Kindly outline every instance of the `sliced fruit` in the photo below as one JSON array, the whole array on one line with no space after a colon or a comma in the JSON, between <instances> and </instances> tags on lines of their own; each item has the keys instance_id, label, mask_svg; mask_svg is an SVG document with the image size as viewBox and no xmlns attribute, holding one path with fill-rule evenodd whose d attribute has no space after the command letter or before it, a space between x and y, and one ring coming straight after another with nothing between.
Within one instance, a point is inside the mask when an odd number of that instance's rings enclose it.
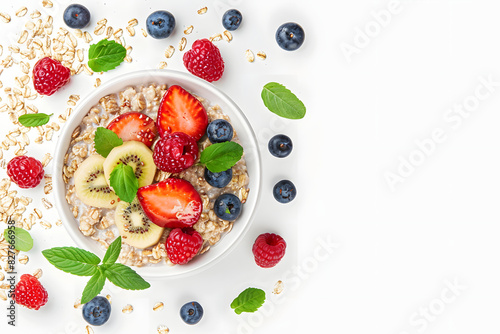
<instances>
[{"instance_id":1,"label":"sliced fruit","mask_svg":"<svg viewBox=\"0 0 500 334\"><path fill-rule=\"evenodd\" d=\"M182 132L193 137L198 141L205 133L208 123L208 119L206 111L202 104L196 98L181 87L173 84L166 92L162 99L158 110L157 125L159 132L162 137L166 134L177 132Z\"/></svg>"},{"instance_id":2,"label":"sliced fruit","mask_svg":"<svg viewBox=\"0 0 500 334\"><path fill-rule=\"evenodd\" d=\"M200 196L194 187L186 180L175 178L169 178L165 180L145 187L139 188L137 195L142 207L148 218L156 224L162 227L174 228L179 227L190 227L197 222L202 212L203 206Z\"/></svg>"},{"instance_id":3,"label":"sliced fruit","mask_svg":"<svg viewBox=\"0 0 500 334\"><path fill-rule=\"evenodd\" d=\"M115 212L115 223L124 242L134 247L143 249L157 244L164 230L165 229L151 222L144 212L136 197L132 203L121 201L118 205Z\"/></svg>"},{"instance_id":4,"label":"sliced fruit","mask_svg":"<svg viewBox=\"0 0 500 334\"><path fill-rule=\"evenodd\" d=\"M105 175L103 165L105 158L99 155L91 155L80 164L74 175L75 191L78 198L84 203L90 206L105 208L112 208L116 207L119 201L119 198L108 185Z\"/></svg>"},{"instance_id":5,"label":"sliced fruit","mask_svg":"<svg viewBox=\"0 0 500 334\"><path fill-rule=\"evenodd\" d=\"M115 118L108 124L107 129L111 130L117 134L123 141L139 141L150 147L151 147L158 133L156 127L154 120L141 112L128 112L123 114L122 114Z\"/></svg>"}]
</instances>

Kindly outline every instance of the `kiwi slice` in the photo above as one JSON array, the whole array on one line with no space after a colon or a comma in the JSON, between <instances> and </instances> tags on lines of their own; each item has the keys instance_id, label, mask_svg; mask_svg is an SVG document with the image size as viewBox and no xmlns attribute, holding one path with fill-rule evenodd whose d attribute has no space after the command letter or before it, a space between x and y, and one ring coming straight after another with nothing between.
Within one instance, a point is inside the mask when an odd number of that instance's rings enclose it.
<instances>
[{"instance_id":1,"label":"kiwi slice","mask_svg":"<svg viewBox=\"0 0 500 334\"><path fill-rule=\"evenodd\" d=\"M105 158L99 155L91 155L80 164L74 175L75 191L78 198L86 205L103 208L112 208L116 207L119 201L119 198L109 186L106 180L103 165Z\"/></svg>"},{"instance_id":2,"label":"kiwi slice","mask_svg":"<svg viewBox=\"0 0 500 334\"><path fill-rule=\"evenodd\" d=\"M134 170L134 172L139 182L139 187L143 187L152 183L156 172L156 167L153 160L153 153L144 143L137 141L126 141L121 145L113 148L108 155L103 164L105 177L109 185L110 174L117 165L121 163L131 166Z\"/></svg>"},{"instance_id":3,"label":"kiwi slice","mask_svg":"<svg viewBox=\"0 0 500 334\"><path fill-rule=\"evenodd\" d=\"M132 203L121 201L118 205L115 211L115 223L124 242L136 248L146 248L157 244L163 234L164 228L160 227L152 222L145 214L137 198L137 196Z\"/></svg>"}]
</instances>

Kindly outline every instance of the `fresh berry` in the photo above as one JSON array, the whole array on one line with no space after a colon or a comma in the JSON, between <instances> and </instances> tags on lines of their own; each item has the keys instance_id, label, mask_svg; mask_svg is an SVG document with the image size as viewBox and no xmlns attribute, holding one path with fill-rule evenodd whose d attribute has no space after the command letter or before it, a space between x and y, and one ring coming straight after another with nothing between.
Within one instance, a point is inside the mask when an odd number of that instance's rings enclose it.
<instances>
[{"instance_id":1,"label":"fresh berry","mask_svg":"<svg viewBox=\"0 0 500 334\"><path fill-rule=\"evenodd\" d=\"M168 257L171 262L175 264L185 264L191 260L198 252L200 250L203 243L203 239L199 233L191 227L185 228L176 228L170 231L165 244Z\"/></svg>"},{"instance_id":2,"label":"fresh berry","mask_svg":"<svg viewBox=\"0 0 500 334\"><path fill-rule=\"evenodd\" d=\"M192 46L192 49L186 52L183 57L183 63L187 70L194 75L206 80L206 81L211 82L219 80L223 74L224 70L224 62L218 48L212 42L207 39L201 39L195 41Z\"/></svg>"},{"instance_id":3,"label":"fresh berry","mask_svg":"<svg viewBox=\"0 0 500 334\"><path fill-rule=\"evenodd\" d=\"M232 194L226 193L221 195L215 200L214 207L215 214L220 218L227 221L232 221L238 218L241 212L242 204L238 197Z\"/></svg>"},{"instance_id":4,"label":"fresh berry","mask_svg":"<svg viewBox=\"0 0 500 334\"><path fill-rule=\"evenodd\" d=\"M48 300L48 293L38 280L37 278L29 274L23 274L20 278L19 282L16 284L14 294L15 294L14 299L17 304L22 305L30 309L38 310L42 306L46 304Z\"/></svg>"},{"instance_id":5,"label":"fresh berry","mask_svg":"<svg viewBox=\"0 0 500 334\"><path fill-rule=\"evenodd\" d=\"M192 166L199 156L199 150L195 139L187 134L180 132L176 132L172 134L167 134L155 144L153 155L153 159L155 164L160 170L172 173L178 173Z\"/></svg>"},{"instance_id":6,"label":"fresh berry","mask_svg":"<svg viewBox=\"0 0 500 334\"><path fill-rule=\"evenodd\" d=\"M180 311L180 315L183 321L188 324L192 325L196 324L200 321L203 316L203 309L201 305L197 302L193 301L185 304L181 307Z\"/></svg>"},{"instance_id":7,"label":"fresh berry","mask_svg":"<svg viewBox=\"0 0 500 334\"><path fill-rule=\"evenodd\" d=\"M7 165L7 173L11 180L15 183L21 188L33 188L37 186L41 181L44 175L43 166L41 162L34 158L26 156L18 156L11 159Z\"/></svg>"},{"instance_id":8,"label":"fresh berry","mask_svg":"<svg viewBox=\"0 0 500 334\"><path fill-rule=\"evenodd\" d=\"M232 31L236 30L240 25L242 21L242 16L241 12L235 9L230 9L224 13L222 20L222 23L225 29Z\"/></svg>"},{"instance_id":9,"label":"fresh berry","mask_svg":"<svg viewBox=\"0 0 500 334\"><path fill-rule=\"evenodd\" d=\"M274 186L273 191L273 195L276 200L281 203L288 203L292 201L295 197L297 192L296 188L292 182L288 180L281 180Z\"/></svg>"},{"instance_id":10,"label":"fresh berry","mask_svg":"<svg viewBox=\"0 0 500 334\"><path fill-rule=\"evenodd\" d=\"M188 181L177 178L169 178L165 180L151 185L149 185L138 189L137 195L141 205L148 218L160 227L176 228L177 227L190 227L197 222L201 214L203 207L202 201L199 194L193 186Z\"/></svg>"},{"instance_id":11,"label":"fresh berry","mask_svg":"<svg viewBox=\"0 0 500 334\"><path fill-rule=\"evenodd\" d=\"M169 133L182 132L192 137L197 141L204 135L208 124L208 117L205 109L198 99L179 86L173 85L167 90L160 103L158 111L157 124L159 132L162 137Z\"/></svg>"},{"instance_id":12,"label":"fresh berry","mask_svg":"<svg viewBox=\"0 0 500 334\"><path fill-rule=\"evenodd\" d=\"M162 10L153 12L149 15L146 21L146 25L148 33L155 39L160 39L167 38L171 34L175 27L175 18L170 12Z\"/></svg>"},{"instance_id":13,"label":"fresh berry","mask_svg":"<svg viewBox=\"0 0 500 334\"><path fill-rule=\"evenodd\" d=\"M281 158L287 157L291 152L293 147L293 144L291 140L288 136L282 134L278 134L278 135L273 136L270 140L268 144L268 148L271 154L276 157Z\"/></svg>"},{"instance_id":14,"label":"fresh berry","mask_svg":"<svg viewBox=\"0 0 500 334\"><path fill-rule=\"evenodd\" d=\"M69 68L62 65L59 61L46 57L39 60L33 67L33 83L36 90L39 94L49 96L69 82L71 73Z\"/></svg>"},{"instance_id":15,"label":"fresh berry","mask_svg":"<svg viewBox=\"0 0 500 334\"><path fill-rule=\"evenodd\" d=\"M88 9L82 5L78 4L70 4L66 9L63 14L63 19L66 25L71 28L76 29L80 29L85 27L89 24L91 16Z\"/></svg>"},{"instance_id":16,"label":"fresh berry","mask_svg":"<svg viewBox=\"0 0 500 334\"><path fill-rule=\"evenodd\" d=\"M233 137L233 129L230 123L223 119L216 119L210 123L207 127L207 136L211 143L219 143L229 141L231 141Z\"/></svg>"},{"instance_id":17,"label":"fresh berry","mask_svg":"<svg viewBox=\"0 0 500 334\"><path fill-rule=\"evenodd\" d=\"M231 168L227 170L217 173L212 172L205 167L204 176L206 181L212 186L218 188L223 188L228 184L229 184L232 178L233 173Z\"/></svg>"},{"instance_id":18,"label":"fresh berry","mask_svg":"<svg viewBox=\"0 0 500 334\"><path fill-rule=\"evenodd\" d=\"M252 251L254 255L255 261L260 267L267 268L273 267L282 259L285 254L286 247L286 243L282 237L276 234L270 233L265 233L258 236L255 241L253 246Z\"/></svg>"},{"instance_id":19,"label":"fresh berry","mask_svg":"<svg viewBox=\"0 0 500 334\"><path fill-rule=\"evenodd\" d=\"M277 29L275 37L278 44L281 48L288 51L292 51L296 50L303 44L305 37L305 33L302 27L296 23L290 22L282 25Z\"/></svg>"},{"instance_id":20,"label":"fresh berry","mask_svg":"<svg viewBox=\"0 0 500 334\"><path fill-rule=\"evenodd\" d=\"M128 112L123 114L122 114L115 118L108 124L107 129L108 129L114 132L124 141L131 141L129 140L139 141L150 147L153 143L157 134L156 126L154 120L140 112Z\"/></svg>"},{"instance_id":21,"label":"fresh berry","mask_svg":"<svg viewBox=\"0 0 500 334\"><path fill-rule=\"evenodd\" d=\"M100 296L95 296L92 300L88 302L83 306L82 313L84 320L88 322L89 324L94 326L98 326L102 325L107 322L110 316L111 312L111 305L107 298Z\"/></svg>"}]
</instances>

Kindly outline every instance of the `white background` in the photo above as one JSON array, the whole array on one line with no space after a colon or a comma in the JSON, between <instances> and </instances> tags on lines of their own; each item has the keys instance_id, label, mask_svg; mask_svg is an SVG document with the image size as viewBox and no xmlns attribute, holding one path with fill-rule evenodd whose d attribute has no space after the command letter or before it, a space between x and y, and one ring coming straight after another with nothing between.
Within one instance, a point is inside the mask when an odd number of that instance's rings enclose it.
<instances>
[{"instance_id":1,"label":"white background","mask_svg":"<svg viewBox=\"0 0 500 334\"><path fill-rule=\"evenodd\" d=\"M105 17L112 26L124 28L131 17L139 19L136 38L124 37L133 48L131 62L101 76L103 80L134 70L157 67L168 44L176 46L186 25L195 25L194 33L187 38L189 47L194 40L223 31L220 21L223 11L234 6L243 13L244 21L231 43L218 42L227 66L224 76L216 85L234 99L248 117L257 133L263 157L264 175L261 205L250 231L235 251L207 271L181 280L154 281L148 291L127 293L107 283L104 292L113 295L113 314L107 325L94 329L94 333L154 333L159 324L167 325L172 333L300 333L318 331L336 333L452 333L497 332L500 290L498 209L500 178L498 115L500 86L492 86L489 96L478 101L475 91L486 92L481 78L500 82L498 1L293 1L198 0L194 1L107 1L103 4L81 0L92 12L91 32L97 20ZM86 323L73 305L87 280L59 272L44 260L39 252L48 247L73 244L62 227L45 230L36 225L32 231L36 245L29 253L30 262L18 270L29 273L40 267L45 271L41 281L49 292L49 303L38 312L18 308L18 327L14 330L1 321L0 328L12 333L82 333ZM301 98L309 110L304 120L283 120L267 111L259 97L263 85L271 80L283 83ZM262 232L277 232L288 241L287 255L276 268L264 270L254 265L250 248L255 237ZM149 12L163 8L175 14L178 28L168 40L159 41L139 35ZM40 102L40 111L57 114L64 111L67 97L75 92L83 96L92 90L95 77L80 75L61 91ZM250 285L264 289L269 299L258 313L237 315L227 306L237 294ZM296 53L280 50L273 39L276 28L287 20L299 22L306 30L306 42ZM3 1L0 8L14 16L10 24L1 23L5 58L9 35L13 41L24 21L13 14L22 5L41 9L41 1ZM265 145L274 133L290 134L295 146L291 156L280 161L270 156ZM274 201L270 192L273 184L284 177L293 180L299 191L295 201L285 206ZM197 326L188 327L177 316L180 305L194 299L205 307L205 316ZM387 173L398 173L403 160L416 162L393 188L386 180ZM55 2L49 11L56 27L62 25L62 11L70 1ZM452 110L457 105L480 101L460 122ZM446 139L428 147L425 155L416 143L427 142L438 128ZM245 49L267 52L268 58L249 63L244 58ZM55 145L30 145L28 154L40 158ZM277 298L270 293L279 278L285 283L285 291ZM184 70L178 51L167 65L172 69ZM4 86L14 86L6 69L0 78ZM135 312L124 316L120 309L130 302ZM163 311L151 311L157 300L166 303ZM195 11L206 5L209 9L206 15L198 16ZM39 199L43 192L39 189L25 194ZM1 122L3 132L12 129L8 122ZM57 219L54 209L45 216ZM346 46L356 52L346 57ZM11 150L3 156L10 159Z\"/></svg>"}]
</instances>

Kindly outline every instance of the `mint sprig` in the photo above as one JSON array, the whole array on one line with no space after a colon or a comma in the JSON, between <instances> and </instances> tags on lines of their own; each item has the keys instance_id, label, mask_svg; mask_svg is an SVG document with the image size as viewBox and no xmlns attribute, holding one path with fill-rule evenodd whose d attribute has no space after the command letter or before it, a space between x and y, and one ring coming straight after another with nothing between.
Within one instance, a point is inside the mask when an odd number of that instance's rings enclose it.
<instances>
[{"instance_id":1,"label":"mint sprig","mask_svg":"<svg viewBox=\"0 0 500 334\"><path fill-rule=\"evenodd\" d=\"M18 120L23 126L28 127L35 127L43 125L48 123L52 114L49 115L44 113L37 113L33 114L26 114L19 116Z\"/></svg>"},{"instance_id":2,"label":"mint sprig","mask_svg":"<svg viewBox=\"0 0 500 334\"><path fill-rule=\"evenodd\" d=\"M98 72L105 72L111 70L115 68L122 63L126 55L126 49L120 44L112 40L103 39L96 44L92 44L89 49L88 56L88 65L93 71Z\"/></svg>"},{"instance_id":3,"label":"mint sprig","mask_svg":"<svg viewBox=\"0 0 500 334\"><path fill-rule=\"evenodd\" d=\"M250 288L252 287L246 289L237 296L233 301L230 306L234 310L236 314L240 314L243 312L249 312L251 313L257 311L263 304L266 298L265 292L263 290L256 288Z\"/></svg>"},{"instance_id":4,"label":"mint sprig","mask_svg":"<svg viewBox=\"0 0 500 334\"><path fill-rule=\"evenodd\" d=\"M136 195L139 188L139 183L134 172L134 170L131 166L121 163L116 165L110 175L110 184L113 189L117 195L121 200L129 203L133 201Z\"/></svg>"},{"instance_id":5,"label":"mint sprig","mask_svg":"<svg viewBox=\"0 0 500 334\"><path fill-rule=\"evenodd\" d=\"M109 154L112 149L123 144L123 140L114 132L110 130L103 127L98 127L96 130L94 140L94 146L97 153L106 158Z\"/></svg>"},{"instance_id":6,"label":"mint sprig","mask_svg":"<svg viewBox=\"0 0 500 334\"><path fill-rule=\"evenodd\" d=\"M306 108L302 101L299 100L296 95L284 86L275 82L270 82L264 86L261 93L261 97L266 107L272 112L282 117L290 119L300 119L304 117L306 113Z\"/></svg>"},{"instance_id":7,"label":"mint sprig","mask_svg":"<svg viewBox=\"0 0 500 334\"><path fill-rule=\"evenodd\" d=\"M28 231L21 228L9 225L4 231L4 236L5 240L17 250L22 251L28 251L32 249L33 245L33 239Z\"/></svg>"},{"instance_id":8,"label":"mint sprig","mask_svg":"<svg viewBox=\"0 0 500 334\"><path fill-rule=\"evenodd\" d=\"M242 146L237 143L233 142L223 142L210 145L202 151L200 155L200 159L199 163L205 165L210 171L214 173L218 173L226 170L233 167L241 158L243 154L243 150Z\"/></svg>"}]
</instances>

